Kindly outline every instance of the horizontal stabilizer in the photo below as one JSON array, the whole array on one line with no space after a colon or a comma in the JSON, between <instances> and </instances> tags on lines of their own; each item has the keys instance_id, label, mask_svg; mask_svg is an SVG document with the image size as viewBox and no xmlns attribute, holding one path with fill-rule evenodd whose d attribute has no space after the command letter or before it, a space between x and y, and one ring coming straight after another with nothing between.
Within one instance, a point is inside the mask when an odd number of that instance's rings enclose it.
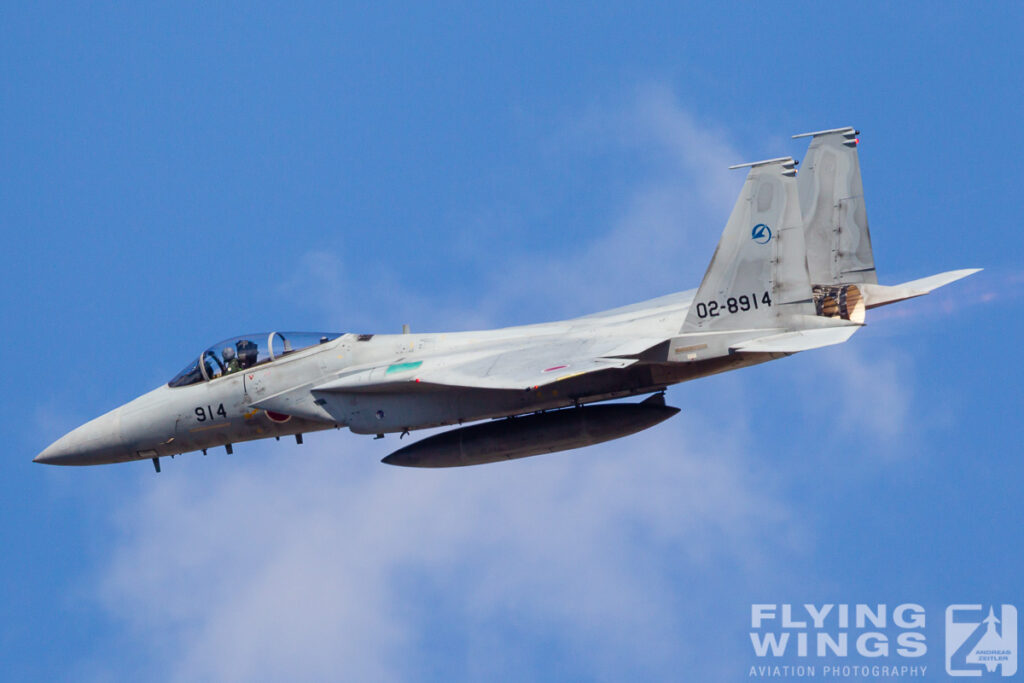
<instances>
[{"instance_id":1,"label":"horizontal stabilizer","mask_svg":"<svg viewBox=\"0 0 1024 683\"><path fill-rule=\"evenodd\" d=\"M739 343L730 348L735 351L746 352L775 353L794 353L846 342L862 325L850 324L837 327L829 327L788 332Z\"/></svg>"},{"instance_id":2,"label":"horizontal stabilizer","mask_svg":"<svg viewBox=\"0 0 1024 683\"><path fill-rule=\"evenodd\" d=\"M938 288L979 272L979 268L949 271L897 285L889 286L873 284L862 284L858 286L865 300L865 305L868 309L924 295Z\"/></svg>"}]
</instances>

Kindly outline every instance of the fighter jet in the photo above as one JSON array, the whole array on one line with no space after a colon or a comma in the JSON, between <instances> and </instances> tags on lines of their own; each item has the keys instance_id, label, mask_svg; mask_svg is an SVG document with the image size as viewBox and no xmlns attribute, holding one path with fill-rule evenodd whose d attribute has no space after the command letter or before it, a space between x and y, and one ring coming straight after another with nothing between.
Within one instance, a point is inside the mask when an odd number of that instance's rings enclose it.
<instances>
[{"instance_id":1,"label":"fighter jet","mask_svg":"<svg viewBox=\"0 0 1024 683\"><path fill-rule=\"evenodd\" d=\"M37 463L83 466L150 459L159 473L161 458L223 446L230 455L234 443L292 435L300 444L304 433L344 427L363 435L405 434L422 429L457 426L396 450L382 461L396 466L443 467L482 464L571 449L622 437L659 424L679 410L664 404L664 391L671 385L847 341L865 322L866 310L919 296L978 271L956 270L896 285L878 285L867 220L858 153L859 131L847 127L793 136L812 138L800 172L791 156L732 166L750 170L699 288L573 319L484 331L414 334L307 333L277 332L241 335L202 349L167 383L69 432L34 458ZM641 402L595 403L648 394Z\"/></svg>"}]
</instances>

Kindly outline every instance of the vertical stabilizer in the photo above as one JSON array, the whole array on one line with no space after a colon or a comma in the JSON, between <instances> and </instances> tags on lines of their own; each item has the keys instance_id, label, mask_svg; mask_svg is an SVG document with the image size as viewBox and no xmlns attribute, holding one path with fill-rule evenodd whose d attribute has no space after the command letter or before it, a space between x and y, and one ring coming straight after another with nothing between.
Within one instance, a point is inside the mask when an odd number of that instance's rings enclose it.
<instances>
[{"instance_id":1,"label":"vertical stabilizer","mask_svg":"<svg viewBox=\"0 0 1024 683\"><path fill-rule=\"evenodd\" d=\"M850 127L792 136L796 138L808 137L812 139L797 181L803 217L809 277L812 285L876 284L877 280L869 231L857 148L859 132Z\"/></svg>"},{"instance_id":2,"label":"vertical stabilizer","mask_svg":"<svg viewBox=\"0 0 1024 683\"><path fill-rule=\"evenodd\" d=\"M798 315L815 315L806 263L803 224L797 188L795 163L790 156L766 161L738 165L730 168L751 167L748 176L685 320L682 333L783 327L786 319Z\"/></svg>"}]
</instances>

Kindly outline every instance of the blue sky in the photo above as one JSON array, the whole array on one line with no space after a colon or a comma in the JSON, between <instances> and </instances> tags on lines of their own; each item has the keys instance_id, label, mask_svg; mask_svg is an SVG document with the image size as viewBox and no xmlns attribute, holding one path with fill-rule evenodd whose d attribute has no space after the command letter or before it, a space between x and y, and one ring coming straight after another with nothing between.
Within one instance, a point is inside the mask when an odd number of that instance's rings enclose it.
<instances>
[{"instance_id":1,"label":"blue sky","mask_svg":"<svg viewBox=\"0 0 1024 683\"><path fill-rule=\"evenodd\" d=\"M3 328L9 347L2 426L6 441L0 508L0 669L9 680L464 679L741 679L755 662L749 641L750 603L921 603L929 614L927 667L938 678L942 668L942 613L951 602L1024 603L1020 425L1022 369L1014 354L1023 326L1019 115L1023 104L1021 4L873 3L857 10L811 4L696 6L607 3L581 12L549 6L256 4L175 6L32 4L0 7L0 223L4 234ZM336 432L308 436L305 443L241 444L232 455L180 456L156 476L147 462L82 469L35 466L30 458L65 431L166 381L209 342L257 329L384 331L496 327L586 313L698 285L744 176L726 165L805 151L790 134L845 124L863 130L860 152L876 260L882 282L895 283L958 267L985 267L984 273L925 299L878 311L850 344L672 388L681 416L637 437L577 452L459 471L405 471L378 465L394 444Z\"/></svg>"}]
</instances>

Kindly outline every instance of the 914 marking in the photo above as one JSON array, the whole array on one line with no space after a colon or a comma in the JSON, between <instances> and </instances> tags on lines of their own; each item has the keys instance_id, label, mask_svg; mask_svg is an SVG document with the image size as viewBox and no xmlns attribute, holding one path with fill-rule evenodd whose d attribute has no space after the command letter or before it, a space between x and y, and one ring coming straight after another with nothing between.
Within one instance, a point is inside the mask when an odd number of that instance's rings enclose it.
<instances>
[{"instance_id":1,"label":"914 marking","mask_svg":"<svg viewBox=\"0 0 1024 683\"><path fill-rule=\"evenodd\" d=\"M729 297L723 305L716 301L696 303L696 312L699 318L717 317L725 313L735 313L759 308L763 306L769 307L773 304L768 291L763 291L760 296L755 292L748 295L744 294L738 297Z\"/></svg>"},{"instance_id":2,"label":"914 marking","mask_svg":"<svg viewBox=\"0 0 1024 683\"><path fill-rule=\"evenodd\" d=\"M196 407L194 411L198 422L202 422L215 419L215 415L224 418L228 417L222 402L215 411L211 406L201 407Z\"/></svg>"}]
</instances>

